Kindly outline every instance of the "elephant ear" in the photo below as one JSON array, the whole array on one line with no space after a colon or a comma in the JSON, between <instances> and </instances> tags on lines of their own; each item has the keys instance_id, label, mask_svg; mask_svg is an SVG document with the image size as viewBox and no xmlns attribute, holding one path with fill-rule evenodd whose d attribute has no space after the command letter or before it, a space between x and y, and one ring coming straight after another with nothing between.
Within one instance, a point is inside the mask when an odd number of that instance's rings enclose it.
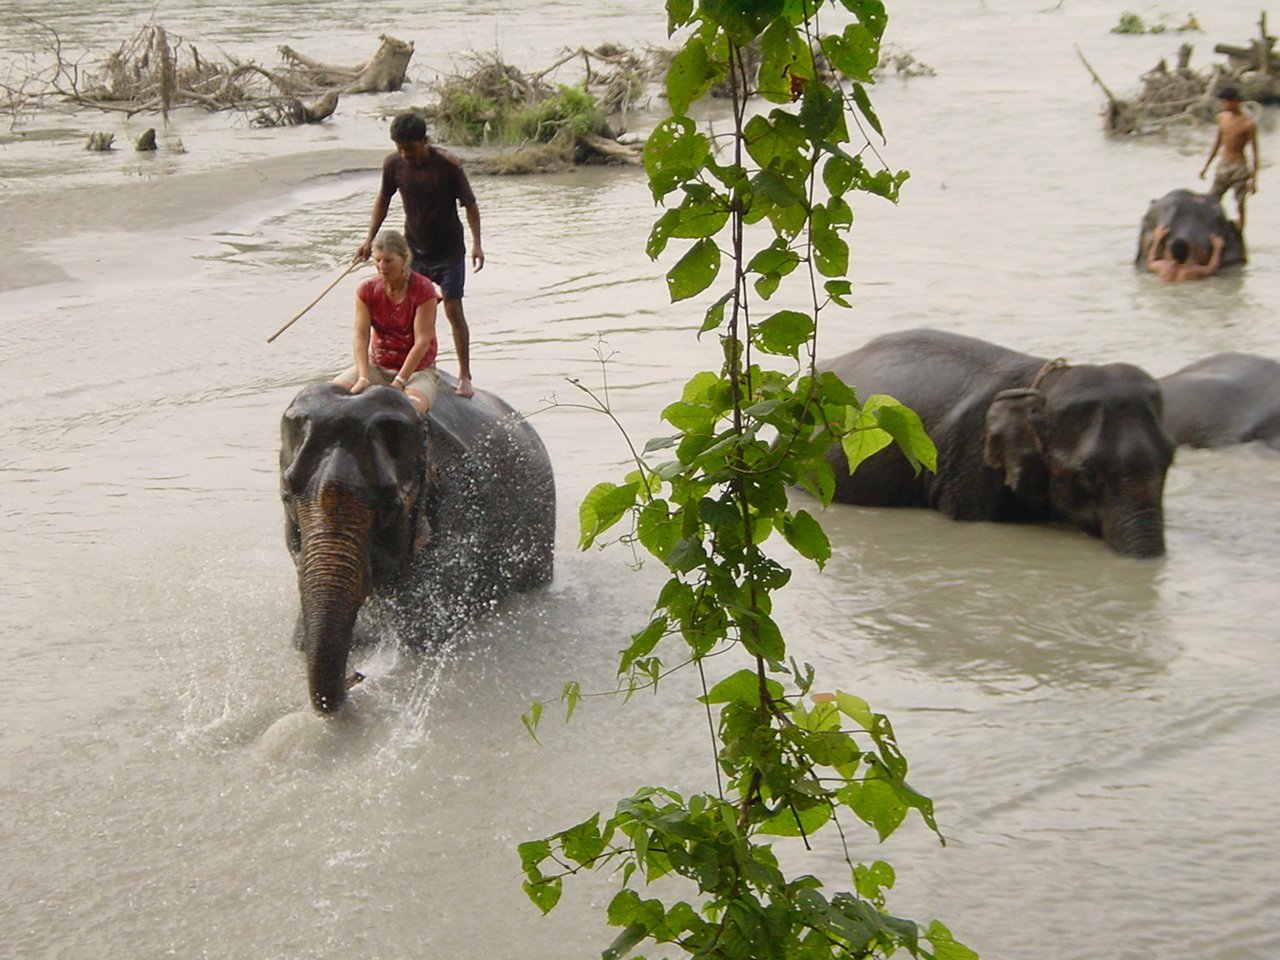
<instances>
[{"instance_id":1,"label":"elephant ear","mask_svg":"<svg viewBox=\"0 0 1280 960\"><path fill-rule=\"evenodd\" d=\"M1042 450L1045 422L1043 393L1034 389L1012 389L1000 392L993 399L987 411L983 447L983 458L986 465L1001 472L1004 485L1010 489L1021 499L1036 506L1048 505L1047 471Z\"/></svg>"}]
</instances>

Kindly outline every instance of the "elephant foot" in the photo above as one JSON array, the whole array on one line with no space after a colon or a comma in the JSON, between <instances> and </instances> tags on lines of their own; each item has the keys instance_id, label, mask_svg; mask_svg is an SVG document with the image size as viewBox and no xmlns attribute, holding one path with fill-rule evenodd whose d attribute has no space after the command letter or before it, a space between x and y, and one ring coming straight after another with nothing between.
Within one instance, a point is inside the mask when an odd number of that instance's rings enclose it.
<instances>
[{"instance_id":1,"label":"elephant foot","mask_svg":"<svg viewBox=\"0 0 1280 960\"><path fill-rule=\"evenodd\" d=\"M364 680L365 676L358 672L354 672L346 681L346 688L349 690Z\"/></svg>"}]
</instances>

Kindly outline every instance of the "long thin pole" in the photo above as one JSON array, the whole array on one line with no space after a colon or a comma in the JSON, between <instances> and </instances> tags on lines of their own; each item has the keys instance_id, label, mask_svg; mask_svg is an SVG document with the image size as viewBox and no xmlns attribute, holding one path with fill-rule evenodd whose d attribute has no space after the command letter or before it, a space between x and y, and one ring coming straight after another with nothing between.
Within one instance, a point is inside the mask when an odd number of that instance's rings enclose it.
<instances>
[{"instance_id":1,"label":"long thin pole","mask_svg":"<svg viewBox=\"0 0 1280 960\"><path fill-rule=\"evenodd\" d=\"M346 276L357 267L361 265L361 261L353 261L318 295L300 311L267 339L268 344L273 341L290 326L304 315L312 308Z\"/></svg>"}]
</instances>

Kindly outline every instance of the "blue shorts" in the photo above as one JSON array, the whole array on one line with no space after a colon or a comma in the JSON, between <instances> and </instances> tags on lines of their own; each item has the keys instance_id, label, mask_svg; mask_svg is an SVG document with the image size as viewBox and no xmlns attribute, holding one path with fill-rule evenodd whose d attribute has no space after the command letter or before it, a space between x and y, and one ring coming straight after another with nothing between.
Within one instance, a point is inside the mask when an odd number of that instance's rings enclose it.
<instances>
[{"instance_id":1,"label":"blue shorts","mask_svg":"<svg viewBox=\"0 0 1280 960\"><path fill-rule=\"evenodd\" d=\"M444 300L460 300L463 296L466 272L466 262L464 258L438 263L429 263L415 251L412 266L413 270L425 276L440 287Z\"/></svg>"}]
</instances>

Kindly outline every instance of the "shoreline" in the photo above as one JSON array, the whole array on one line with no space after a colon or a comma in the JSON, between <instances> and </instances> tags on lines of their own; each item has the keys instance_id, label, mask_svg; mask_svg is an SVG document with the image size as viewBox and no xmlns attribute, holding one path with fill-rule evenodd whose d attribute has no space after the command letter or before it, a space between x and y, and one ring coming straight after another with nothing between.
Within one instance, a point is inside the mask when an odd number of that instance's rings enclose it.
<instances>
[{"instance_id":1,"label":"shoreline","mask_svg":"<svg viewBox=\"0 0 1280 960\"><path fill-rule=\"evenodd\" d=\"M328 148L266 158L252 158L243 163L210 171L178 174L106 187L95 185L23 195L0 201L0 220L9 227L0 237L0 261L6 265L0 280L0 294L71 280L73 276L39 250L40 245L85 234L150 233L232 218L237 212L277 198L318 179L376 172L388 151L381 146L374 148Z\"/></svg>"}]
</instances>

